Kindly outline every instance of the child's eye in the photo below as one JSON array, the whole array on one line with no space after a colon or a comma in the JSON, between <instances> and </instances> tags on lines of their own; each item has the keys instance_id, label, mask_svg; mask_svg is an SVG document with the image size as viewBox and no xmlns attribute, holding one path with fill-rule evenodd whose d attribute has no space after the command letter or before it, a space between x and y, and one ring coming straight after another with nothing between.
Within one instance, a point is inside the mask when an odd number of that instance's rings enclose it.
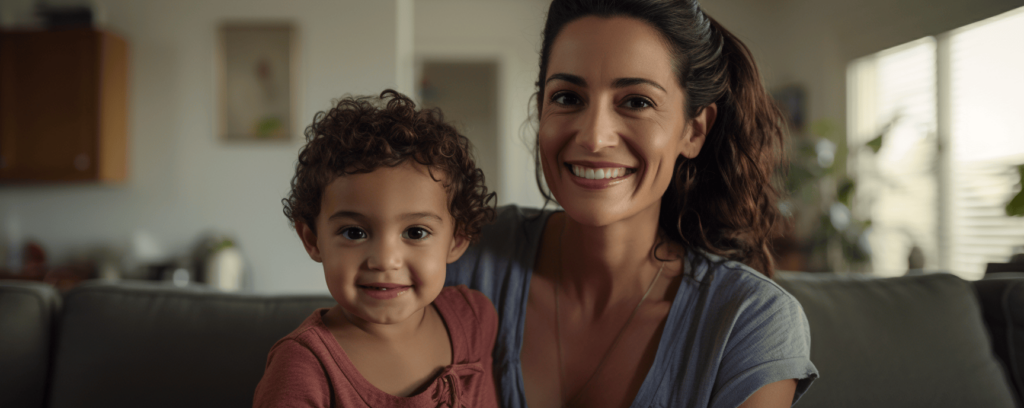
<instances>
[{"instance_id":1,"label":"child's eye","mask_svg":"<svg viewBox=\"0 0 1024 408\"><path fill-rule=\"evenodd\" d=\"M342 230L341 235L345 238L351 240L360 240L368 238L368 234L363 230L359 228L355 227L350 227Z\"/></svg>"},{"instance_id":2,"label":"child's eye","mask_svg":"<svg viewBox=\"0 0 1024 408\"><path fill-rule=\"evenodd\" d=\"M424 228L418 227L413 227L406 230L402 233L402 237L406 239L415 240L421 240L426 238L430 236L430 232Z\"/></svg>"}]
</instances>

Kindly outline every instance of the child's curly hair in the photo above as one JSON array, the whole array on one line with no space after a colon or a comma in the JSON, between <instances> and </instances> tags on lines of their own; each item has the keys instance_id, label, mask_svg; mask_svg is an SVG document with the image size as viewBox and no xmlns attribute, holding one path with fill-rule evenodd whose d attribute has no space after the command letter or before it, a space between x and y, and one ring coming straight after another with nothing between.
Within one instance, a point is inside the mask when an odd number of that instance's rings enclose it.
<instances>
[{"instance_id":1,"label":"child's curly hair","mask_svg":"<svg viewBox=\"0 0 1024 408\"><path fill-rule=\"evenodd\" d=\"M443 183L449 198L448 209L455 222L455 234L475 241L483 224L495 217L495 192L488 193L482 171L477 168L472 157L470 141L444 120L440 109L416 110L415 102L395 90L387 89L378 96L344 97L331 110L318 112L304 133L307 143L300 151L289 196L282 200L285 215L293 225L301 221L315 232L316 219L320 213L322 196L326 187L334 178L350 174L369 173L382 166L394 167L411 158L429 169L432 178ZM442 181L433 174L433 168L442 171L444 176Z\"/></svg>"}]
</instances>

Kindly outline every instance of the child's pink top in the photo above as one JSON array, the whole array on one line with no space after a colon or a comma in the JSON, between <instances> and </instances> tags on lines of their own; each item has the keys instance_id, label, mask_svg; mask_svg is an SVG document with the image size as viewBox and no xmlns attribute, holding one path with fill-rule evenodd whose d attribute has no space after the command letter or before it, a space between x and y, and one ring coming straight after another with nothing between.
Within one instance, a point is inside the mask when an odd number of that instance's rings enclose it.
<instances>
[{"instance_id":1,"label":"child's pink top","mask_svg":"<svg viewBox=\"0 0 1024 408\"><path fill-rule=\"evenodd\" d=\"M322 314L328 309L318 309L294 331L277 342L270 350L264 374L255 391L254 407L498 407L492 371L492 352L497 332L497 313L489 299L480 292L461 286L444 288L433 303L445 323L452 343L453 363L443 369L440 375L421 393L408 397L400 397L388 394L371 385L359 372L322 321Z\"/></svg>"}]
</instances>

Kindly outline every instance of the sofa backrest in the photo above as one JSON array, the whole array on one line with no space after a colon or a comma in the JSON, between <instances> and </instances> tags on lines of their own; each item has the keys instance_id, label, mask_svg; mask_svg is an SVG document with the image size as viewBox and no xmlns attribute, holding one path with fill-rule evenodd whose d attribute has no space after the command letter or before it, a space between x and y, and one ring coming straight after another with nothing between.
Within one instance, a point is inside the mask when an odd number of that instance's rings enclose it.
<instances>
[{"instance_id":1,"label":"sofa backrest","mask_svg":"<svg viewBox=\"0 0 1024 408\"><path fill-rule=\"evenodd\" d=\"M808 318L811 331L811 358L821 375L797 404L796 408L831 407L1014 407L1015 397L1002 366L993 354L974 289L970 283L947 273L884 279L868 279L830 275L798 274L778 279L778 283L799 300Z\"/></svg>"},{"instance_id":2,"label":"sofa backrest","mask_svg":"<svg viewBox=\"0 0 1024 408\"><path fill-rule=\"evenodd\" d=\"M51 407L251 407L254 390L263 373L267 353L275 342L293 330L317 308L334 306L331 296L279 296L221 293L206 289L176 288L165 284L121 283L117 284L85 284L65 295L62 316L60 320L49 394Z\"/></svg>"},{"instance_id":3,"label":"sofa backrest","mask_svg":"<svg viewBox=\"0 0 1024 408\"><path fill-rule=\"evenodd\" d=\"M0 280L0 407L41 407L44 403L49 372L52 332L60 304L60 296L51 285L33 281Z\"/></svg>"}]
</instances>

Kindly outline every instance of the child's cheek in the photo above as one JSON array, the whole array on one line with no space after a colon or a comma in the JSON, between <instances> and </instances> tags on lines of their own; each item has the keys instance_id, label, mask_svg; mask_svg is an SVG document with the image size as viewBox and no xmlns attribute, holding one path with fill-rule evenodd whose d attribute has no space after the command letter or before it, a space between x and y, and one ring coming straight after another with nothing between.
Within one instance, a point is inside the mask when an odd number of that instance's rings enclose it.
<instances>
[{"instance_id":1,"label":"child's cheek","mask_svg":"<svg viewBox=\"0 0 1024 408\"><path fill-rule=\"evenodd\" d=\"M446 274L446 264L444 254L435 247L430 252L426 251L416 258L415 264L411 264L410 268L413 272L413 277L414 281L424 295L430 294L434 295L438 294L443 287Z\"/></svg>"}]
</instances>

